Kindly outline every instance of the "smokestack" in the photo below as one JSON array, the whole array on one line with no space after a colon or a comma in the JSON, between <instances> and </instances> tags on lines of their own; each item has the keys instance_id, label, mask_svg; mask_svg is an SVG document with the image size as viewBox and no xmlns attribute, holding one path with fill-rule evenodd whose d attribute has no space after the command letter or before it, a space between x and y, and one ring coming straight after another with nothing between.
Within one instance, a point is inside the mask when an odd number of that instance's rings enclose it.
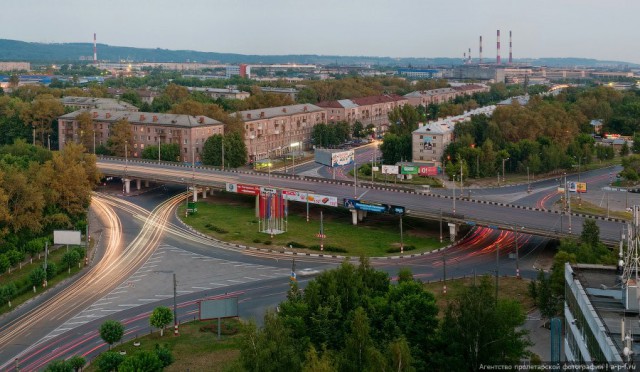
<instances>
[{"instance_id":1,"label":"smokestack","mask_svg":"<svg viewBox=\"0 0 640 372\"><path fill-rule=\"evenodd\" d=\"M463 58L462 63L465 64L466 64L467 61L466 52L463 52Z\"/></svg>"},{"instance_id":2,"label":"smokestack","mask_svg":"<svg viewBox=\"0 0 640 372\"><path fill-rule=\"evenodd\" d=\"M500 47L500 30L497 30L497 56L496 61L497 65L499 65L501 64Z\"/></svg>"},{"instance_id":3,"label":"smokestack","mask_svg":"<svg viewBox=\"0 0 640 372\"><path fill-rule=\"evenodd\" d=\"M94 40L93 47L93 60L94 64L97 64L97 50L96 37L96 33L94 33L93 37L94 35L93 42Z\"/></svg>"},{"instance_id":4,"label":"smokestack","mask_svg":"<svg viewBox=\"0 0 640 372\"><path fill-rule=\"evenodd\" d=\"M468 59L469 65L472 61L471 54L471 48L469 48L468 51Z\"/></svg>"},{"instance_id":5,"label":"smokestack","mask_svg":"<svg viewBox=\"0 0 640 372\"><path fill-rule=\"evenodd\" d=\"M482 61L482 35L480 35L479 40L479 62L481 65Z\"/></svg>"},{"instance_id":6,"label":"smokestack","mask_svg":"<svg viewBox=\"0 0 640 372\"><path fill-rule=\"evenodd\" d=\"M513 63L512 62L512 32L510 29L509 34L509 64Z\"/></svg>"}]
</instances>

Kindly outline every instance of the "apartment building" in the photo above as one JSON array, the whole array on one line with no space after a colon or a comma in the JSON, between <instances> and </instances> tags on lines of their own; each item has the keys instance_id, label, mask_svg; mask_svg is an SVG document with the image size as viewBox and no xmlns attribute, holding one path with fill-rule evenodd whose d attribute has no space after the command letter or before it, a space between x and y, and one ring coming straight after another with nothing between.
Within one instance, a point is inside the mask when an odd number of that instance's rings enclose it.
<instances>
[{"instance_id":1,"label":"apartment building","mask_svg":"<svg viewBox=\"0 0 640 372\"><path fill-rule=\"evenodd\" d=\"M31 71L30 62L13 62L8 61L4 62L0 62L0 71Z\"/></svg>"},{"instance_id":2,"label":"apartment building","mask_svg":"<svg viewBox=\"0 0 640 372\"><path fill-rule=\"evenodd\" d=\"M236 99L243 100L250 97L250 93L242 91L232 88L219 88L197 87L188 87L189 92L199 92L204 94L211 98L216 99L220 98L229 99Z\"/></svg>"},{"instance_id":3,"label":"apartment building","mask_svg":"<svg viewBox=\"0 0 640 372\"><path fill-rule=\"evenodd\" d=\"M249 160L253 161L280 155L311 148L310 140L312 128L317 124L326 123L326 112L323 108L309 104L299 104L293 105L242 111L235 114L245 122L245 135L244 139L249 156Z\"/></svg>"},{"instance_id":4,"label":"apartment building","mask_svg":"<svg viewBox=\"0 0 640 372\"><path fill-rule=\"evenodd\" d=\"M451 83L451 87L434 89L425 91L416 91L406 94L404 97L408 99L409 103L414 106L420 106L418 105L426 106L430 104L439 104L448 102L454 100L456 97L476 94L474 93L488 92L490 88L486 85L482 84L471 84Z\"/></svg>"},{"instance_id":5,"label":"apartment building","mask_svg":"<svg viewBox=\"0 0 640 372\"><path fill-rule=\"evenodd\" d=\"M327 111L327 122L334 123L341 121L345 121L352 124L359 120L365 126L373 124L378 134L385 133L388 129L389 124L388 115L394 108L401 107L409 102L407 98L396 95L378 95L351 99L347 99L331 101L322 101L316 105L323 108Z\"/></svg>"},{"instance_id":6,"label":"apartment building","mask_svg":"<svg viewBox=\"0 0 640 372\"><path fill-rule=\"evenodd\" d=\"M118 99L106 98L83 97L71 96L67 96L60 99L63 105L63 106L78 110L96 109L118 111L130 111L135 112L139 109L127 102Z\"/></svg>"},{"instance_id":7,"label":"apartment building","mask_svg":"<svg viewBox=\"0 0 640 372\"><path fill-rule=\"evenodd\" d=\"M133 157L140 157L145 147L161 144L179 144L181 149L181 156L175 161L192 162L200 162L204 143L211 136L217 134L224 135L224 124L209 117L171 114L94 109L90 110L80 110L61 116L58 120L58 131L61 151L66 143L80 141L81 135L77 118L80 113L89 112L93 120L95 132L94 139L94 148L106 144L109 137L111 125L122 119L128 120L132 127L133 135L133 143L130 144Z\"/></svg>"}]
</instances>

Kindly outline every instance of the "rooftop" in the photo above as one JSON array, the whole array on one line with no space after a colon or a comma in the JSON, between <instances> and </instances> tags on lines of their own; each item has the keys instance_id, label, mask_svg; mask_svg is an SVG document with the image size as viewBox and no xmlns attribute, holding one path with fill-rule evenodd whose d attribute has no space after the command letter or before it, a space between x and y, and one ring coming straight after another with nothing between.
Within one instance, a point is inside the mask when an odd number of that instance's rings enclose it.
<instances>
[{"instance_id":1,"label":"rooftop","mask_svg":"<svg viewBox=\"0 0 640 372\"><path fill-rule=\"evenodd\" d=\"M257 120L264 119L301 114L313 112L322 112L325 110L315 105L309 104L298 104L292 105L275 107L258 109L241 111L237 113L245 121Z\"/></svg>"},{"instance_id":2,"label":"rooftop","mask_svg":"<svg viewBox=\"0 0 640 372\"><path fill-rule=\"evenodd\" d=\"M137 107L127 102L115 99L109 98L81 97L75 96L66 96L61 99L64 106L82 106L90 108L103 109L120 110L124 110L137 111Z\"/></svg>"},{"instance_id":3,"label":"rooftop","mask_svg":"<svg viewBox=\"0 0 640 372\"><path fill-rule=\"evenodd\" d=\"M214 119L204 116L196 116L177 114L149 113L150 112L137 112L110 110L103 110L97 109L95 110L78 110L60 117L61 119L74 120L81 112L89 112L94 121L109 122L115 122L122 119L127 119L132 125L162 125L178 127L187 127L192 128L197 127L217 125L225 125Z\"/></svg>"}]
</instances>

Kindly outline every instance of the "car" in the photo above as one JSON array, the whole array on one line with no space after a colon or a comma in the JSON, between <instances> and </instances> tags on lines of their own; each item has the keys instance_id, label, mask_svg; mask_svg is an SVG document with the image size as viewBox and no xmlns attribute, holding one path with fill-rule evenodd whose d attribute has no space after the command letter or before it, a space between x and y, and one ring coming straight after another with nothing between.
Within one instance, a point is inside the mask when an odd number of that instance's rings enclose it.
<instances>
[{"instance_id":1,"label":"car","mask_svg":"<svg viewBox=\"0 0 640 372\"><path fill-rule=\"evenodd\" d=\"M298 271L296 272L297 276L309 276L316 275L321 273L321 270L320 270L313 268L305 268Z\"/></svg>"}]
</instances>

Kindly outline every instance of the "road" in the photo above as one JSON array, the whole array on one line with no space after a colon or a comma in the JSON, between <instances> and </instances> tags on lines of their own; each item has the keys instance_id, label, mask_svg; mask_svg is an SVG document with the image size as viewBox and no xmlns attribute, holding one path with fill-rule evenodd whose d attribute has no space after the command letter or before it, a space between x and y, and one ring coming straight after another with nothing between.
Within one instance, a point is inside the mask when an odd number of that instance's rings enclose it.
<instances>
[{"instance_id":1,"label":"road","mask_svg":"<svg viewBox=\"0 0 640 372\"><path fill-rule=\"evenodd\" d=\"M157 190L139 196L125 199L101 196L105 203L123 212L119 214L126 231L139 231L128 235L134 242L147 235L146 230L162 227L166 232L143 263L134 271L95 296L84 293L79 298L91 297L92 305L63 311L59 307L51 310L55 313L65 312L69 314L66 318L58 316L51 319L46 336L42 335L44 330L13 340L0 355L0 364L11 368L15 351L33 344L19 359L20 367L27 370L38 368L53 360L79 354L92 358L106 347L97 334L97 329L107 314L110 319L122 320L126 325L127 339L149 331L148 313L159 304L171 305L171 277L167 272L176 271L178 282L179 317L182 321L193 318L197 300L208 296L221 296L226 293L239 295L242 317L260 320L265 309L283 300L288 288L288 275L291 265L291 257L236 250L192 234L179 225L173 213L158 221L152 209L154 203L168 196ZM488 273L495 271L496 250L499 254L501 273L515 275L515 241L513 233L478 227L454 247L450 248L444 257L447 263L447 277ZM443 254L432 254L408 259L388 260L374 260L371 264L394 276L401 267L411 267L417 278L428 280L440 278L443 273ZM524 276L533 277L536 257L542 252L547 240L542 238L518 233L520 265ZM297 269L307 267L325 269L334 267L340 262L330 259L315 260L297 259ZM40 329L27 322L26 329ZM302 286L309 279L301 278ZM139 221L140 228L135 227L135 220ZM120 253L126 255L126 250Z\"/></svg>"}]
</instances>

